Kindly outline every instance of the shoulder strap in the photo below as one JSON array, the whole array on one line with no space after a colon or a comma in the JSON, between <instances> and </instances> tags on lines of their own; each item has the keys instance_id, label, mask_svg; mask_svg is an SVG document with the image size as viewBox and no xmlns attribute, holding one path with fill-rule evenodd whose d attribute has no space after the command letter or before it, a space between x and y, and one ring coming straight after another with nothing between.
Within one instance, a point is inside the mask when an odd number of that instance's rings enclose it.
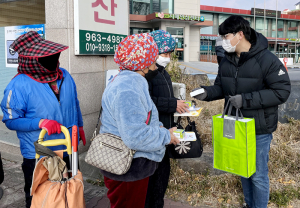
<instances>
[{"instance_id":1,"label":"shoulder strap","mask_svg":"<svg viewBox=\"0 0 300 208\"><path fill-rule=\"evenodd\" d=\"M146 122L147 125L149 125L151 121L152 117L152 110L148 112L148 116ZM103 110L102 105L100 109L100 110L97 124L96 125L95 130L96 132L100 121L100 119L101 115Z\"/></svg>"}]
</instances>

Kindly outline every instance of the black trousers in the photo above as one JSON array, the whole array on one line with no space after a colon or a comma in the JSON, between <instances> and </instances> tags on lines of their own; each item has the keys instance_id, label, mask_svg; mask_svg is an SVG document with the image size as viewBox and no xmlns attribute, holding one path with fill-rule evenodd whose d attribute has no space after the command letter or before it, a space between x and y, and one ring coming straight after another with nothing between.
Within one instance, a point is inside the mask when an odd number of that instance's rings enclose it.
<instances>
[{"instance_id":1,"label":"black trousers","mask_svg":"<svg viewBox=\"0 0 300 208\"><path fill-rule=\"evenodd\" d=\"M164 157L162 161L160 162L158 167L154 174L149 178L148 188L147 193L145 205L145 208L163 208L164 206L164 197L168 184L170 173L170 159L168 154L167 149Z\"/></svg>"},{"instance_id":2,"label":"black trousers","mask_svg":"<svg viewBox=\"0 0 300 208\"><path fill-rule=\"evenodd\" d=\"M1 152L0 155L0 184L3 182L4 178L3 164L2 163Z\"/></svg>"},{"instance_id":3,"label":"black trousers","mask_svg":"<svg viewBox=\"0 0 300 208\"><path fill-rule=\"evenodd\" d=\"M29 159L23 158L22 168L24 176L25 182L24 190L25 194L26 204L26 208L30 208L31 204L32 196L30 196L30 190L32 183L33 174L35 166L35 159ZM68 168L68 169L70 168L69 157L69 156L65 157L62 159L65 161Z\"/></svg>"}]
</instances>

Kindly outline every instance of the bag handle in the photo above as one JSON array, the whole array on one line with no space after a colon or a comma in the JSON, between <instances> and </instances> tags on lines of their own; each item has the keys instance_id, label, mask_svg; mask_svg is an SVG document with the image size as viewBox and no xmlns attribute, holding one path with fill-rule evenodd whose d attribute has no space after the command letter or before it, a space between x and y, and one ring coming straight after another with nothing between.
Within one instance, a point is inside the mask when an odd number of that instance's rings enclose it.
<instances>
[{"instance_id":1,"label":"bag handle","mask_svg":"<svg viewBox=\"0 0 300 208\"><path fill-rule=\"evenodd\" d=\"M228 110L228 114L226 114L230 116L232 111L233 106L232 105L230 101L228 101L222 115L222 118L226 117L225 116L226 111ZM239 118L239 113L241 116L240 115L241 119L244 119L243 115L240 109L238 108L236 108L236 119L238 122Z\"/></svg>"},{"instance_id":2,"label":"bag handle","mask_svg":"<svg viewBox=\"0 0 300 208\"><path fill-rule=\"evenodd\" d=\"M226 115L231 115L233 105L232 107L232 104L229 102L231 101L228 101L225 108L224 109L222 116L223 119L225 115L225 114L227 111L228 109L228 114Z\"/></svg>"}]
</instances>

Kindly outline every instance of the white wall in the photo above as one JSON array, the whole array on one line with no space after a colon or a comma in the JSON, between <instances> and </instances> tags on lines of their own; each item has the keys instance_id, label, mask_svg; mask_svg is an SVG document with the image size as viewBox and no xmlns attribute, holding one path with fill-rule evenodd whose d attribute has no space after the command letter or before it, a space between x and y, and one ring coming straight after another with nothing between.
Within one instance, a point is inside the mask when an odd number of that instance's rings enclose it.
<instances>
[{"instance_id":1,"label":"white wall","mask_svg":"<svg viewBox=\"0 0 300 208\"><path fill-rule=\"evenodd\" d=\"M190 45L190 25L188 24L187 23L184 29L184 62L189 62L189 57L190 53L189 49Z\"/></svg>"},{"instance_id":2,"label":"white wall","mask_svg":"<svg viewBox=\"0 0 300 208\"><path fill-rule=\"evenodd\" d=\"M189 50L189 61L197 61L199 60L199 56L198 52L200 51L200 32L199 27L190 27L190 33Z\"/></svg>"},{"instance_id":3,"label":"white wall","mask_svg":"<svg viewBox=\"0 0 300 208\"><path fill-rule=\"evenodd\" d=\"M194 15L200 16L200 0L175 0L174 3L174 14Z\"/></svg>"}]
</instances>

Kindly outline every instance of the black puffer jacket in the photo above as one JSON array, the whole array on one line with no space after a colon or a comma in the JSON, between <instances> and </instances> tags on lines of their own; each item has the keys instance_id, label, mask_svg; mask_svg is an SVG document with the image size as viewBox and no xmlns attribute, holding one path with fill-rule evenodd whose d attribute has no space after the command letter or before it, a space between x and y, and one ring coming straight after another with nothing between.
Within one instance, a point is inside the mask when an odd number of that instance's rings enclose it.
<instances>
[{"instance_id":1,"label":"black puffer jacket","mask_svg":"<svg viewBox=\"0 0 300 208\"><path fill-rule=\"evenodd\" d=\"M270 134L276 130L278 121L278 105L282 104L288 99L291 89L289 76L285 68L277 57L268 50L268 40L261 34L251 30L251 47L248 53L241 53L241 56L237 65L235 61L235 53L226 53L226 55L221 62L216 80L214 86L207 87L203 86L207 91L208 96L205 100L210 101L225 98L225 104L226 104L230 96L241 94L243 99L243 105L241 110L244 116L244 117L255 118L256 134ZM236 114L234 109L232 115Z\"/></svg>"},{"instance_id":2,"label":"black puffer jacket","mask_svg":"<svg viewBox=\"0 0 300 208\"><path fill-rule=\"evenodd\" d=\"M164 127L168 129L174 126L174 118L173 114L176 112L177 104L177 100L174 96L172 85L172 82L170 76L166 70L165 69L165 68L157 64L158 70L158 75L150 81L148 81L150 95L159 112L159 120L163 123Z\"/></svg>"}]
</instances>

